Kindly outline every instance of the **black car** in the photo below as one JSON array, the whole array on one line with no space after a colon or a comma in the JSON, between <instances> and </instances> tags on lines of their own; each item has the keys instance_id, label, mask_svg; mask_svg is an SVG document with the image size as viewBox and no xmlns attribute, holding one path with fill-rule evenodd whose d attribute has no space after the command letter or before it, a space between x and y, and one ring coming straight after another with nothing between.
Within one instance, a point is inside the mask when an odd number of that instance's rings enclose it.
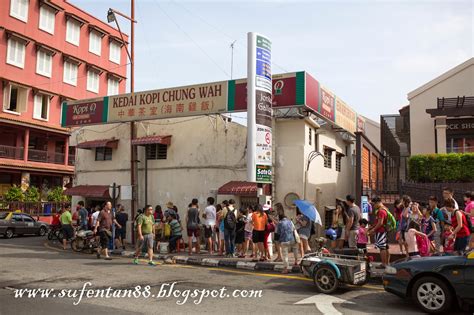
<instances>
[{"instance_id":1,"label":"black car","mask_svg":"<svg viewBox=\"0 0 474 315\"><path fill-rule=\"evenodd\" d=\"M453 306L457 304L464 309L474 305L474 251L462 256L436 256L413 259L409 258L395 262L393 265L386 267L383 279L383 284L386 291L397 295L404 298L410 297L420 306L423 311L430 313L447 313Z\"/></svg>"}]
</instances>

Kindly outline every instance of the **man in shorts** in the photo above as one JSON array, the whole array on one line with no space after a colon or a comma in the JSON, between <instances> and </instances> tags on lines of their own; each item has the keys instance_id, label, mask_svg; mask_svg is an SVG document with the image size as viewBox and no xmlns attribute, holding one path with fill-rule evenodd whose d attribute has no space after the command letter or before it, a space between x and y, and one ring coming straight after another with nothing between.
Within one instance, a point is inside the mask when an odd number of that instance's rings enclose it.
<instances>
[{"instance_id":1,"label":"man in shorts","mask_svg":"<svg viewBox=\"0 0 474 315\"><path fill-rule=\"evenodd\" d=\"M149 261L148 264L152 266L157 265L153 261L153 249L154 245L155 225L155 221L153 215L153 208L151 205L147 205L143 214L138 217L136 221L137 235L136 249L134 258L133 263L137 265L139 261L138 258L143 247L146 243Z\"/></svg>"},{"instance_id":2,"label":"man in shorts","mask_svg":"<svg viewBox=\"0 0 474 315\"><path fill-rule=\"evenodd\" d=\"M66 206L63 213L61 214L60 219L63 235L63 241L62 239L63 245L63 249L66 250L67 242L69 240L73 238L74 236L74 231L72 225L72 216L70 210L70 206Z\"/></svg>"},{"instance_id":3,"label":"man in shorts","mask_svg":"<svg viewBox=\"0 0 474 315\"><path fill-rule=\"evenodd\" d=\"M193 235L196 239L195 251L198 255L200 252L200 233L199 222L200 224L199 218L198 199L194 198L191 203L191 207L188 210L186 218L186 224L188 239L188 251L190 256L192 254L193 246Z\"/></svg>"},{"instance_id":4,"label":"man in shorts","mask_svg":"<svg viewBox=\"0 0 474 315\"><path fill-rule=\"evenodd\" d=\"M375 223L373 227L369 229L368 234L370 235L375 233L375 247L380 250L380 255L382 264L381 267L384 268L389 264L389 256L387 240L387 232L385 229L385 225L387 222L388 216L387 212L388 210L383 204L380 197L374 197L372 200L374 211L375 209Z\"/></svg>"},{"instance_id":5,"label":"man in shorts","mask_svg":"<svg viewBox=\"0 0 474 315\"><path fill-rule=\"evenodd\" d=\"M123 250L125 250L126 230L127 223L128 219L128 215L125 211L124 206L119 204L117 207L118 211L116 215L116 219L119 224L122 227L115 230L115 235L116 247L118 250L121 246Z\"/></svg>"},{"instance_id":6,"label":"man in shorts","mask_svg":"<svg viewBox=\"0 0 474 315\"><path fill-rule=\"evenodd\" d=\"M94 233L98 234L100 238L100 245L97 249L97 258L100 259L101 257L101 252L103 251L105 255L105 260L109 260L113 259L109 256L108 249L112 235L112 224L115 223L119 229L122 227L115 219L112 210L112 205L110 201L105 203L103 210L99 213L96 224L94 229Z\"/></svg>"},{"instance_id":7,"label":"man in shorts","mask_svg":"<svg viewBox=\"0 0 474 315\"><path fill-rule=\"evenodd\" d=\"M213 254L214 246L216 241L215 238L216 234L214 229L216 224L216 209L214 205L215 200L212 196L207 199L207 206L204 211L203 215L204 223L204 235L207 242L210 254Z\"/></svg>"},{"instance_id":8,"label":"man in shorts","mask_svg":"<svg viewBox=\"0 0 474 315\"><path fill-rule=\"evenodd\" d=\"M355 203L355 198L351 195L347 195L345 203L348 207L346 213L347 218L345 228L345 238L348 242L349 248L357 248L357 235L359 227L359 221L361 218L361 211L359 207Z\"/></svg>"}]
</instances>

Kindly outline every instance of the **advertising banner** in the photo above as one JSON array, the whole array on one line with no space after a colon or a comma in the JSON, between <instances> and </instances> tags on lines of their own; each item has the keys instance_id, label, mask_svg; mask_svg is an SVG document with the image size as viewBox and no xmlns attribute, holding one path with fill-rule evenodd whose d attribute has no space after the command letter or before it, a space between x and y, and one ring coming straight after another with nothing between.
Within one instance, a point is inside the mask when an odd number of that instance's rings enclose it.
<instances>
[{"instance_id":1,"label":"advertising banner","mask_svg":"<svg viewBox=\"0 0 474 315\"><path fill-rule=\"evenodd\" d=\"M319 111L322 116L334 122L334 109L335 95L327 89L321 86L321 98Z\"/></svg>"},{"instance_id":2,"label":"advertising banner","mask_svg":"<svg viewBox=\"0 0 474 315\"><path fill-rule=\"evenodd\" d=\"M356 121L357 113L353 110L344 102L338 97L336 97L335 117L335 121L338 126L348 131L353 134L357 131L357 119Z\"/></svg>"},{"instance_id":3,"label":"advertising banner","mask_svg":"<svg viewBox=\"0 0 474 315\"><path fill-rule=\"evenodd\" d=\"M255 33L248 33L248 51L247 92L247 131L248 137L247 141L248 145L247 160L247 173L248 181L260 183L272 183L272 91L274 87L272 85L271 62L271 41L265 37ZM279 94L282 94L285 82L281 81L277 87ZM242 89L240 93L242 96Z\"/></svg>"}]
</instances>

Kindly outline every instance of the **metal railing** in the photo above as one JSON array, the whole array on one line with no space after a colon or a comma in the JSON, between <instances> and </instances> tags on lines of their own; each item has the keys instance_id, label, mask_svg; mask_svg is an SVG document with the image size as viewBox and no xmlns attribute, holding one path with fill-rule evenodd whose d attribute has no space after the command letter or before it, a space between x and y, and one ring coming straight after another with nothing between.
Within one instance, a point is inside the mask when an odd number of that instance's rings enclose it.
<instances>
[{"instance_id":1,"label":"metal railing","mask_svg":"<svg viewBox=\"0 0 474 315\"><path fill-rule=\"evenodd\" d=\"M19 160L23 160L24 149L21 147L16 147L10 146L0 145L0 158L14 159Z\"/></svg>"},{"instance_id":2,"label":"metal railing","mask_svg":"<svg viewBox=\"0 0 474 315\"><path fill-rule=\"evenodd\" d=\"M468 146L464 147L448 147L447 149L447 153L474 153L474 146Z\"/></svg>"},{"instance_id":3,"label":"metal railing","mask_svg":"<svg viewBox=\"0 0 474 315\"><path fill-rule=\"evenodd\" d=\"M0 201L0 211L15 211L19 210L25 213L29 214L33 216L45 216L52 215L59 212L63 208L67 205L71 205L66 202L62 203L50 202L14 202Z\"/></svg>"},{"instance_id":4,"label":"metal railing","mask_svg":"<svg viewBox=\"0 0 474 315\"><path fill-rule=\"evenodd\" d=\"M48 161L48 152L46 151L41 150L29 149L28 152L28 161L39 162L43 162L47 163Z\"/></svg>"}]
</instances>

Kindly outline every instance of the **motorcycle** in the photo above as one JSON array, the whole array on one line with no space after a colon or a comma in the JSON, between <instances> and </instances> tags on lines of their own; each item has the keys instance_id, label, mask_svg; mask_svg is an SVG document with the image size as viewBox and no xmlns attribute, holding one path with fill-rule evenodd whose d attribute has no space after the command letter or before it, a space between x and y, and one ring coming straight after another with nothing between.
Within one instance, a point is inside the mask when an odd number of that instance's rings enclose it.
<instances>
[{"instance_id":1,"label":"motorcycle","mask_svg":"<svg viewBox=\"0 0 474 315\"><path fill-rule=\"evenodd\" d=\"M77 231L76 235L71 241L71 247L73 251L77 252L81 252L85 250L89 250L92 252L96 249L97 249L99 245L96 239L96 237L93 231L89 230L81 230Z\"/></svg>"},{"instance_id":2,"label":"motorcycle","mask_svg":"<svg viewBox=\"0 0 474 315\"><path fill-rule=\"evenodd\" d=\"M63 233L60 224L56 225L51 225L47 236L48 240L50 240L57 239L58 241L62 241L63 237Z\"/></svg>"}]
</instances>

